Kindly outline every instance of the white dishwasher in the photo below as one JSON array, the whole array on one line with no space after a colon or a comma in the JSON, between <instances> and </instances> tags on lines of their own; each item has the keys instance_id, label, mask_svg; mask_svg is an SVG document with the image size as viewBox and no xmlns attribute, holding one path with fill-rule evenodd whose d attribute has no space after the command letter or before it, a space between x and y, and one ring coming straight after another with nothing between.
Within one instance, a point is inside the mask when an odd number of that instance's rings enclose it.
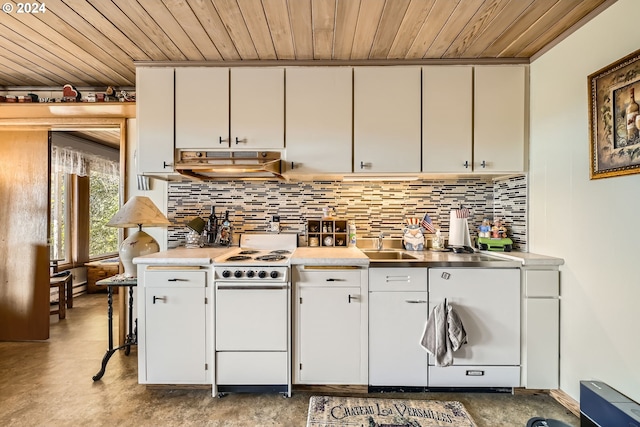
<instances>
[{"instance_id":1,"label":"white dishwasher","mask_svg":"<svg viewBox=\"0 0 640 427\"><path fill-rule=\"evenodd\" d=\"M420 344L428 314L427 295L427 268L415 267L398 267L384 268L369 267L369 391L387 388L400 388L406 391L416 387L424 389L427 385L428 354Z\"/></svg>"},{"instance_id":2,"label":"white dishwasher","mask_svg":"<svg viewBox=\"0 0 640 427\"><path fill-rule=\"evenodd\" d=\"M520 270L516 268L430 268L429 273L429 312L446 298L448 302L458 314L467 333L468 342L453 354L454 360L453 365L445 367L436 367L434 357L429 356L429 387L520 387Z\"/></svg>"}]
</instances>

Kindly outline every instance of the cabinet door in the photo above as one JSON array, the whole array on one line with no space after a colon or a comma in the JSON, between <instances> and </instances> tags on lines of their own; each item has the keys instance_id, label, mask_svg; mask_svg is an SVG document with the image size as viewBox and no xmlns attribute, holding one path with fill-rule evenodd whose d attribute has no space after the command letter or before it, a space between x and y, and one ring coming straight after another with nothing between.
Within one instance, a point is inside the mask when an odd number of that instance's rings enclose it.
<instances>
[{"instance_id":1,"label":"cabinet door","mask_svg":"<svg viewBox=\"0 0 640 427\"><path fill-rule=\"evenodd\" d=\"M525 66L479 66L474 69L475 92L474 103L474 170L485 172L520 172L524 170L525 128Z\"/></svg>"},{"instance_id":2,"label":"cabinet door","mask_svg":"<svg viewBox=\"0 0 640 427\"><path fill-rule=\"evenodd\" d=\"M469 66L427 66L422 69L423 76L422 117L423 140L422 145L423 172L433 173L454 172L472 172L472 149L473 77L473 68Z\"/></svg>"},{"instance_id":3,"label":"cabinet door","mask_svg":"<svg viewBox=\"0 0 640 427\"><path fill-rule=\"evenodd\" d=\"M247 148L254 149L284 148L284 68L250 68L231 68L231 147L240 149Z\"/></svg>"},{"instance_id":4,"label":"cabinet door","mask_svg":"<svg viewBox=\"0 0 640 427\"><path fill-rule=\"evenodd\" d=\"M344 67L303 67L286 69L286 99L287 171L295 173L350 173L352 169L352 69Z\"/></svg>"},{"instance_id":5,"label":"cabinet door","mask_svg":"<svg viewBox=\"0 0 640 427\"><path fill-rule=\"evenodd\" d=\"M428 314L427 297L427 292L370 292L369 297L369 384L375 386L408 386L423 387L427 386L428 353L420 344Z\"/></svg>"},{"instance_id":6,"label":"cabinet door","mask_svg":"<svg viewBox=\"0 0 640 427\"><path fill-rule=\"evenodd\" d=\"M360 366L361 358L361 313L362 307L359 287L300 287L298 294L298 325L297 338L299 379L301 383L320 384L361 384Z\"/></svg>"},{"instance_id":7,"label":"cabinet door","mask_svg":"<svg viewBox=\"0 0 640 427\"><path fill-rule=\"evenodd\" d=\"M362 67L354 69L354 172L380 172L396 173L421 171L421 89L421 67L403 67Z\"/></svg>"},{"instance_id":8,"label":"cabinet door","mask_svg":"<svg viewBox=\"0 0 640 427\"><path fill-rule=\"evenodd\" d=\"M145 288L145 334L146 374L148 383L165 384L203 384L207 382L206 378L205 293L205 287L186 287L182 288L172 287Z\"/></svg>"},{"instance_id":9,"label":"cabinet door","mask_svg":"<svg viewBox=\"0 0 640 427\"><path fill-rule=\"evenodd\" d=\"M174 68L146 67L137 67L136 72L136 105L138 144L136 158L138 173L166 173L173 172L174 152Z\"/></svg>"},{"instance_id":10,"label":"cabinet door","mask_svg":"<svg viewBox=\"0 0 640 427\"><path fill-rule=\"evenodd\" d=\"M523 385L530 389L556 389L559 385L559 270L524 270L523 275L524 308L523 319Z\"/></svg>"},{"instance_id":11,"label":"cabinet door","mask_svg":"<svg viewBox=\"0 0 640 427\"><path fill-rule=\"evenodd\" d=\"M434 268L429 270L429 312L446 298L458 314L467 333L468 342L454 353L454 365L520 365L520 271L515 269L459 268ZM429 364L435 364L432 356Z\"/></svg>"},{"instance_id":12,"label":"cabinet door","mask_svg":"<svg viewBox=\"0 0 640 427\"><path fill-rule=\"evenodd\" d=\"M524 372L524 379L526 388L533 389L557 389L559 384L559 300L552 298L526 298L525 303L525 312L524 316L526 340L524 359L525 363Z\"/></svg>"},{"instance_id":13,"label":"cabinet door","mask_svg":"<svg viewBox=\"0 0 640 427\"><path fill-rule=\"evenodd\" d=\"M175 69L175 147L181 149L206 149L229 148L229 69L218 67L180 67Z\"/></svg>"}]
</instances>

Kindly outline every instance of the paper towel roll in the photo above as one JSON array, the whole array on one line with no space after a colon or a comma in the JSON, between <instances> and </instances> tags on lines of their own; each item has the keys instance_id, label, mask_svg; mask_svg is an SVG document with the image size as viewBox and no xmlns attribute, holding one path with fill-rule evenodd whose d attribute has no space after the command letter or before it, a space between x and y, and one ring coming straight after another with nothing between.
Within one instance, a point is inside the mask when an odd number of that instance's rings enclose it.
<instances>
[{"instance_id":1,"label":"paper towel roll","mask_svg":"<svg viewBox=\"0 0 640 427\"><path fill-rule=\"evenodd\" d=\"M467 218L457 218L456 211L455 209L450 211L450 218L449 233L448 246L472 246L469 230Z\"/></svg>"}]
</instances>

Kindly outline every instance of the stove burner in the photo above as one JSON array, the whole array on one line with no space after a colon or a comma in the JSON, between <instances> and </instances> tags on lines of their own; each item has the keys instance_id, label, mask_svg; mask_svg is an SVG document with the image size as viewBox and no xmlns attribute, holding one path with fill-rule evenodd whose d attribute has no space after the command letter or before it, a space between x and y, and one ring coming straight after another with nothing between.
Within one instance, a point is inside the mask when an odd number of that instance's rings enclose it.
<instances>
[{"instance_id":1,"label":"stove burner","mask_svg":"<svg viewBox=\"0 0 640 427\"><path fill-rule=\"evenodd\" d=\"M257 250L244 250L238 253L240 255L247 255L259 253L259 251Z\"/></svg>"},{"instance_id":2,"label":"stove burner","mask_svg":"<svg viewBox=\"0 0 640 427\"><path fill-rule=\"evenodd\" d=\"M283 255L272 253L273 254L269 254L256 257L255 259L261 261L278 261L286 259L287 257Z\"/></svg>"},{"instance_id":3,"label":"stove burner","mask_svg":"<svg viewBox=\"0 0 640 427\"><path fill-rule=\"evenodd\" d=\"M288 250L274 250L269 253L271 254L290 254L290 251Z\"/></svg>"},{"instance_id":4,"label":"stove burner","mask_svg":"<svg viewBox=\"0 0 640 427\"><path fill-rule=\"evenodd\" d=\"M227 261L243 261L253 259L249 256L245 256L237 255L236 256L232 256L224 260Z\"/></svg>"}]
</instances>

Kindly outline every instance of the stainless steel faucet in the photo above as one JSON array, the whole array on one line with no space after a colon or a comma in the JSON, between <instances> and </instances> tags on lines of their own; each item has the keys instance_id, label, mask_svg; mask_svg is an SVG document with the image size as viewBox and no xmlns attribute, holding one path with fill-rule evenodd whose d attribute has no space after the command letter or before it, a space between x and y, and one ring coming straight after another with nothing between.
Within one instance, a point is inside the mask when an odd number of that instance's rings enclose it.
<instances>
[{"instance_id":1,"label":"stainless steel faucet","mask_svg":"<svg viewBox=\"0 0 640 427\"><path fill-rule=\"evenodd\" d=\"M383 249L383 244L384 232L381 232L378 237L377 240L377 250L379 251Z\"/></svg>"}]
</instances>

